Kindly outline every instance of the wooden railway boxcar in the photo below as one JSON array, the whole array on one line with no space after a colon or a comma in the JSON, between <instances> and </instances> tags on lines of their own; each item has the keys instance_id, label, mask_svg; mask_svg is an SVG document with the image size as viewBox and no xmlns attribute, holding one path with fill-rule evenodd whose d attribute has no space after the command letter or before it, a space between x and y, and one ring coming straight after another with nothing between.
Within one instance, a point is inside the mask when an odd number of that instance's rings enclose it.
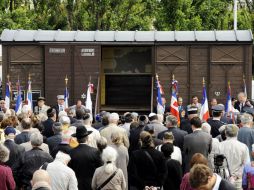
<instances>
[{"instance_id":1,"label":"wooden railway boxcar","mask_svg":"<svg viewBox=\"0 0 254 190\"><path fill-rule=\"evenodd\" d=\"M89 80L94 84L95 90L92 96L95 114L101 110L116 111L131 111L150 112L156 104L155 75L157 73L165 92L168 105L170 101L172 75L179 83L179 96L183 97L185 105L189 102L192 96L197 95L201 100L202 96L202 82L203 76L206 82L208 98L217 98L219 102L225 103L228 81L231 81L232 96L236 97L238 92L243 91L243 76L245 76L247 87L248 96L251 97L252 65L252 43L253 39L251 30L223 31L72 31L22 30L6 30L2 33L1 38L3 57L2 61L3 67L3 85L8 74L13 85L19 79L24 90L26 90L29 73L32 80L32 90L39 95L45 96L49 105L54 105L56 101L56 95L64 93L65 85L64 80L67 74L69 80L68 87L70 95L69 104L74 104L76 100L84 98Z\"/></svg>"}]
</instances>

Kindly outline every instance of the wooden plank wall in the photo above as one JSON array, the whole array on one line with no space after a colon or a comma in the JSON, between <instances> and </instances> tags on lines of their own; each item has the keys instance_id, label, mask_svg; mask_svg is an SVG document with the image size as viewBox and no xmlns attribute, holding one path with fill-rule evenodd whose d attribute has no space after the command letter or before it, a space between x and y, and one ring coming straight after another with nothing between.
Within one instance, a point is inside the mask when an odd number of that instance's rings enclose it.
<instances>
[{"instance_id":1,"label":"wooden plank wall","mask_svg":"<svg viewBox=\"0 0 254 190\"><path fill-rule=\"evenodd\" d=\"M68 90L70 95L69 104L72 105L80 98L84 104L86 100L81 98L83 92L86 96L89 80L91 75L91 81L94 85L95 89L92 99L95 107L97 89L96 91L100 69L100 46L79 46L63 45L57 46L49 45L45 47L45 76L45 95L49 105L53 105L56 104L56 96L59 94L64 94L65 84L65 78L67 74L68 78ZM57 51L53 54L52 51ZM88 52L92 50L94 52Z\"/></svg>"},{"instance_id":2,"label":"wooden plank wall","mask_svg":"<svg viewBox=\"0 0 254 190\"><path fill-rule=\"evenodd\" d=\"M19 78L20 81L21 89L26 92L28 85L28 77L30 73L32 84L32 90L37 90L41 91L42 95L44 94L44 70L43 66L44 60L43 51L43 47L36 45L14 45L10 46L6 45L3 45L3 94L5 97L5 85L7 80L6 77L9 73L10 77L10 80L12 84L12 89L16 91L16 84Z\"/></svg>"},{"instance_id":3,"label":"wooden plank wall","mask_svg":"<svg viewBox=\"0 0 254 190\"><path fill-rule=\"evenodd\" d=\"M218 99L218 102L225 104L227 91L227 84L229 80L231 83L232 97L237 97L237 93L243 90L243 75L245 75L247 87L248 97L250 97L251 93L252 67L252 59L250 55L252 54L252 45L191 45L173 46L156 46L156 69L155 73L158 73L161 83L164 88L167 102L170 106L171 89L169 88L173 74L175 75L175 79L179 82L179 93L178 95L183 97L185 105L189 103L193 95L197 95L201 103L202 99L202 78L204 77L206 81L208 99L214 98Z\"/></svg>"}]
</instances>

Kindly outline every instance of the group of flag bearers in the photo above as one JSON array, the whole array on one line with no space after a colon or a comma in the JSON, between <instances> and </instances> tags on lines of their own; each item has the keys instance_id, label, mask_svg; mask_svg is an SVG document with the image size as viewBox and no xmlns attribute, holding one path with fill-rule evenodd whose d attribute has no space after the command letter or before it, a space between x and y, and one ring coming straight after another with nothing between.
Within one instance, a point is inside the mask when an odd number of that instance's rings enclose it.
<instances>
[{"instance_id":1,"label":"group of flag bearers","mask_svg":"<svg viewBox=\"0 0 254 190\"><path fill-rule=\"evenodd\" d=\"M17 93L15 103L15 111L17 115L21 113L23 102L24 101L27 106L33 110L34 105L33 104L33 96L31 84L32 84L30 75L29 73L28 81L28 85L27 89L26 96L25 100L22 100L22 92L19 78L16 84ZM11 108L12 90L12 85L10 81L10 77L11 76L7 75L7 81L5 91L5 105L7 109ZM94 87L92 83L91 82L91 76L90 78L87 90L86 99L86 109L90 110L90 113L92 113L92 102L91 95L94 91ZM64 100L64 106L66 110L69 106L69 100L68 81L68 77L66 76L64 80L65 80Z\"/></svg>"},{"instance_id":2,"label":"group of flag bearers","mask_svg":"<svg viewBox=\"0 0 254 190\"><path fill-rule=\"evenodd\" d=\"M180 122L180 117L181 117L179 112L177 94L178 96L178 82L173 75L171 87L172 90L170 106L170 113L176 117L177 117L179 124ZM202 121L206 121L210 118L208 102L206 87L204 77L203 79L203 86L202 95L203 95L201 107L200 111L199 116ZM226 99L225 110L226 115L231 118L233 122L235 121L235 117L234 113L237 111L232 105L230 81L228 81L227 95ZM165 105L163 105L162 97L164 96L164 92L159 80L159 76L156 74L157 94L157 113L162 114L166 111L165 109ZM243 77L244 92L247 96L247 90L245 81L245 77Z\"/></svg>"}]
</instances>

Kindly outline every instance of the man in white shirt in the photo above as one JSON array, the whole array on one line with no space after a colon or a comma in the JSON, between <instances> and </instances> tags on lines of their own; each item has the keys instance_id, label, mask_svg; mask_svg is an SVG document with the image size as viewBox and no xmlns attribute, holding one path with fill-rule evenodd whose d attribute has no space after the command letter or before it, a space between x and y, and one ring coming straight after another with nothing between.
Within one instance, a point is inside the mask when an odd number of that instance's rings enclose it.
<instances>
[{"instance_id":1,"label":"man in white shirt","mask_svg":"<svg viewBox=\"0 0 254 190\"><path fill-rule=\"evenodd\" d=\"M179 161L179 162L182 166L182 154L180 148L176 146L173 146L173 150L174 149L172 154L171 155L171 159L173 159ZM163 144L169 143L173 144L174 138L173 133L171 132L165 132L164 135L163 140ZM162 145L160 145L155 148L160 151L161 151L161 149Z\"/></svg>"},{"instance_id":2,"label":"man in white shirt","mask_svg":"<svg viewBox=\"0 0 254 190\"><path fill-rule=\"evenodd\" d=\"M52 189L59 190L68 190L66 189L73 190L78 190L78 186L77 179L73 170L67 166L67 165L71 159L71 158L68 154L63 152L60 150L56 155L56 156L55 160L47 165L46 170L48 173L50 177L51 181L51 185Z\"/></svg>"},{"instance_id":3,"label":"man in white shirt","mask_svg":"<svg viewBox=\"0 0 254 190\"><path fill-rule=\"evenodd\" d=\"M250 162L249 152L248 147L244 144L237 140L237 136L239 129L236 125L232 124L228 124L225 129L226 139L226 140L220 143L218 149L218 154L223 154L227 159L229 168L231 175L231 179L236 189L241 189L242 187L242 180L243 168L245 164Z\"/></svg>"}]
</instances>

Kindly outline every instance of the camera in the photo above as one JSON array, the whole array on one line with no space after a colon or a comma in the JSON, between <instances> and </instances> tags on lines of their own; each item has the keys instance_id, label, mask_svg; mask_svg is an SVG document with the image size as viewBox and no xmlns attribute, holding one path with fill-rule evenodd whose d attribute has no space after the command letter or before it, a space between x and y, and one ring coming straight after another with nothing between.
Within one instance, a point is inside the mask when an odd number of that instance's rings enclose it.
<instances>
[{"instance_id":1,"label":"camera","mask_svg":"<svg viewBox=\"0 0 254 190\"><path fill-rule=\"evenodd\" d=\"M225 156L222 154L218 154L214 155L214 165L217 167L222 167L224 162Z\"/></svg>"}]
</instances>

